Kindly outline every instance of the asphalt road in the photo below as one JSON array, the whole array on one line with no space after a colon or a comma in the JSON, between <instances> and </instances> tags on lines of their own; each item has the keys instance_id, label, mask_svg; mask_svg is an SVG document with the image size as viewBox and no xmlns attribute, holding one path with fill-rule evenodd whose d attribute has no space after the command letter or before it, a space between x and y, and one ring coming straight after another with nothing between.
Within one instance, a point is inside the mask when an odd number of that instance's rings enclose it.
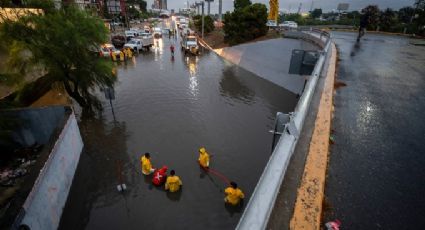
<instances>
[{"instance_id":1,"label":"asphalt road","mask_svg":"<svg viewBox=\"0 0 425 230\"><path fill-rule=\"evenodd\" d=\"M342 221L342 229L425 229L425 120L425 47L409 45L408 38L367 34L358 44L355 40L356 35L352 33L334 32L333 36L339 50L339 67L337 81L344 82L346 86L336 90L333 126L335 144L331 147L331 151L326 189L326 211L324 222L336 218Z\"/></svg>"}]
</instances>

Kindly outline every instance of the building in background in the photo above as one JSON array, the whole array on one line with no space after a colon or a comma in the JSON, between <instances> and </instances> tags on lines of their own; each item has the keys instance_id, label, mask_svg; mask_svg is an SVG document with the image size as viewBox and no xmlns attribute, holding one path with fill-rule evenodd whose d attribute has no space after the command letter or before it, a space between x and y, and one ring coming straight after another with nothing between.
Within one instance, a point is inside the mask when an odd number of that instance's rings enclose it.
<instances>
[{"instance_id":1,"label":"building in background","mask_svg":"<svg viewBox=\"0 0 425 230\"><path fill-rule=\"evenodd\" d=\"M154 0L152 7L152 9L159 10L167 10L167 0Z\"/></svg>"}]
</instances>

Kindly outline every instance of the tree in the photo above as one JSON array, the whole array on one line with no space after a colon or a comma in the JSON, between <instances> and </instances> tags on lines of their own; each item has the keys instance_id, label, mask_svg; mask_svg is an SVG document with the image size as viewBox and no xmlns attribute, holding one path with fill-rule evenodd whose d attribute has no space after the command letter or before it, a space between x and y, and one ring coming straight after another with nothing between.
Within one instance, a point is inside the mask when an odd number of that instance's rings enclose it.
<instances>
[{"instance_id":1,"label":"tree","mask_svg":"<svg viewBox=\"0 0 425 230\"><path fill-rule=\"evenodd\" d=\"M404 23L410 23L412 17L414 17L415 13L415 9L412 7L402 7L398 12L398 18L399 22Z\"/></svg>"},{"instance_id":2,"label":"tree","mask_svg":"<svg viewBox=\"0 0 425 230\"><path fill-rule=\"evenodd\" d=\"M380 29L382 29L384 31L390 31L397 23L395 15L395 13L392 9L388 8L385 11L381 12L379 19L379 23Z\"/></svg>"},{"instance_id":3,"label":"tree","mask_svg":"<svg viewBox=\"0 0 425 230\"><path fill-rule=\"evenodd\" d=\"M234 7L235 11L238 10L239 10L251 5L252 4L250 0L234 0Z\"/></svg>"},{"instance_id":4,"label":"tree","mask_svg":"<svg viewBox=\"0 0 425 230\"><path fill-rule=\"evenodd\" d=\"M363 17L365 17L367 18L369 23L368 25L368 29L376 29L379 22L379 15L380 11L377 5L370 5L363 9L362 8Z\"/></svg>"},{"instance_id":5,"label":"tree","mask_svg":"<svg viewBox=\"0 0 425 230\"><path fill-rule=\"evenodd\" d=\"M250 5L242 9L236 10L231 13L226 13L224 17L224 23L225 41L229 42L230 45L233 45L248 41L264 35L267 33L267 9L265 5L256 3L257 4Z\"/></svg>"},{"instance_id":6,"label":"tree","mask_svg":"<svg viewBox=\"0 0 425 230\"><path fill-rule=\"evenodd\" d=\"M59 9L50 9L50 12L41 15L31 14L21 17L16 21L7 21L0 25L0 42L7 44L9 55L9 68L13 70L23 65L23 63L28 63L28 66L34 65L41 66L46 74L43 78L46 78L49 84L58 84L62 85L69 95L82 107L91 109L96 108L100 109L101 105L99 101L91 92L98 87L112 87L116 79L112 71L112 64L107 60L101 59L97 54L97 48L101 44L107 41L107 30L103 23L103 21L72 5ZM16 60L11 63L10 60Z\"/></svg>"},{"instance_id":7,"label":"tree","mask_svg":"<svg viewBox=\"0 0 425 230\"><path fill-rule=\"evenodd\" d=\"M204 16L204 33L209 33L213 31L214 29L214 20L211 16L207 15L208 16ZM200 15L195 15L193 18L194 24L197 31L202 31L202 16Z\"/></svg>"},{"instance_id":8,"label":"tree","mask_svg":"<svg viewBox=\"0 0 425 230\"><path fill-rule=\"evenodd\" d=\"M313 10L310 15L311 15L312 18L319 18L322 14L322 9L319 8L318 10L317 8Z\"/></svg>"}]
</instances>

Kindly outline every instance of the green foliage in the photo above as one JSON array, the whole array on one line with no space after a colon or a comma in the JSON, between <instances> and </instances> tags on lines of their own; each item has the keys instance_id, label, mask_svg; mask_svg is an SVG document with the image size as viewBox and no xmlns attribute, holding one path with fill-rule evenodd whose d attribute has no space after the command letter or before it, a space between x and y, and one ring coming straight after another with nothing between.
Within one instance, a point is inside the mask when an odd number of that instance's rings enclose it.
<instances>
[{"instance_id":1,"label":"green foliage","mask_svg":"<svg viewBox=\"0 0 425 230\"><path fill-rule=\"evenodd\" d=\"M251 5L252 4L250 0L234 0L234 7L235 11L238 10L240 10L246 7Z\"/></svg>"},{"instance_id":2,"label":"green foliage","mask_svg":"<svg viewBox=\"0 0 425 230\"><path fill-rule=\"evenodd\" d=\"M214 29L214 20L211 16L207 15L208 16L204 16L204 33L209 33L213 31ZM193 18L194 24L197 31L201 32L202 30L202 16L200 15L195 15Z\"/></svg>"},{"instance_id":3,"label":"green foliage","mask_svg":"<svg viewBox=\"0 0 425 230\"><path fill-rule=\"evenodd\" d=\"M23 60L28 66L35 65L42 66L47 74L45 76L50 84L59 83L63 85L69 95L73 98L83 107L92 109L95 108L101 109L101 103L92 95L92 91L98 87L112 87L116 79L112 72L112 64L108 61L97 56L97 48L101 44L107 41L107 30L101 20L71 5L64 8L53 10L50 13L42 15L29 15L20 18L16 21L9 21L0 25L0 42L7 44L13 44L8 46L9 50L9 60L15 59L15 62L9 62L9 67L18 72L17 66L12 63L20 63L16 60Z\"/></svg>"},{"instance_id":4,"label":"green foliage","mask_svg":"<svg viewBox=\"0 0 425 230\"><path fill-rule=\"evenodd\" d=\"M367 29L372 30L376 30L379 22L380 12L380 11L377 5L370 5L361 10L363 14L362 17L366 17L368 21Z\"/></svg>"},{"instance_id":5,"label":"green foliage","mask_svg":"<svg viewBox=\"0 0 425 230\"><path fill-rule=\"evenodd\" d=\"M392 9L388 8L383 12L381 12L379 19L380 24L379 22L380 29L385 31L389 31L391 30L393 26L397 24L397 20L395 12Z\"/></svg>"},{"instance_id":6,"label":"green foliage","mask_svg":"<svg viewBox=\"0 0 425 230\"><path fill-rule=\"evenodd\" d=\"M314 9L311 13L311 17L314 18L319 18L322 14L322 9L316 9L318 8Z\"/></svg>"},{"instance_id":7,"label":"green foliage","mask_svg":"<svg viewBox=\"0 0 425 230\"><path fill-rule=\"evenodd\" d=\"M238 44L244 42L249 41L264 35L267 33L267 28L266 24L268 15L266 5L257 3L256 4L250 5L242 9L236 10L230 14L229 12L224 15L224 22L225 41L232 45Z\"/></svg>"}]
</instances>

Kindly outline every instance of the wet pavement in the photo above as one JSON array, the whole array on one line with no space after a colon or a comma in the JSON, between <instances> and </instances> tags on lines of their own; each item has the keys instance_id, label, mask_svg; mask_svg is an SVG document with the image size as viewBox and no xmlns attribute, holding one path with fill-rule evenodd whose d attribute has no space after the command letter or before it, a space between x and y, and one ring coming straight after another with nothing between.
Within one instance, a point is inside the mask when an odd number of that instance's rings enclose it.
<instances>
[{"instance_id":1,"label":"wet pavement","mask_svg":"<svg viewBox=\"0 0 425 230\"><path fill-rule=\"evenodd\" d=\"M425 124L424 120L425 108L425 47L411 46L406 38L367 34L358 44L355 40L356 34L336 32L332 34L338 47L340 60L337 81L343 81L348 86L336 89L333 127L335 144L331 147L331 151L326 189L326 211L324 222L336 218L342 221L342 229L425 229L425 223L425 144Z\"/></svg>"},{"instance_id":2,"label":"wet pavement","mask_svg":"<svg viewBox=\"0 0 425 230\"><path fill-rule=\"evenodd\" d=\"M243 69L224 61L214 53L205 51L199 56L184 56L180 50L178 40L165 36L155 42L156 46L151 51L142 53L126 64L117 65L119 79L115 89L117 99L112 101L113 111L107 100L103 101L105 109L102 116L94 118L82 118L79 124L85 145L60 225L61 229L234 229L244 209L230 209L224 206L223 197L224 182L216 176L203 173L197 164L198 148L204 146L212 156L211 167L238 183L245 193L247 203L268 159L270 152L272 135L268 132L273 127L276 111L292 112L297 102L296 95ZM182 178L183 188L181 192L176 194L169 194L150 184L150 178L145 178L141 173L139 159L144 152L150 152L154 166L166 165ZM119 165L122 165L125 183L128 189L124 194L117 191ZM172 58L169 49L170 43L176 43L176 55Z\"/></svg>"}]
</instances>

